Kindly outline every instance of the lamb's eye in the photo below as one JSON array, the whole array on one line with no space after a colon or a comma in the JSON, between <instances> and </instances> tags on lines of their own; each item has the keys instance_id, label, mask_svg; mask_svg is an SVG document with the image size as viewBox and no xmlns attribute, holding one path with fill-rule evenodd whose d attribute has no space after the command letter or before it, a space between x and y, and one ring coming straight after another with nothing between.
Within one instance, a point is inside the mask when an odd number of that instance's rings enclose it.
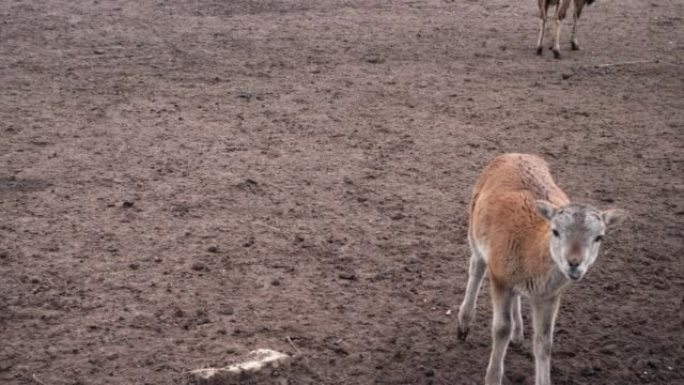
<instances>
[{"instance_id":1,"label":"lamb's eye","mask_svg":"<svg viewBox=\"0 0 684 385\"><path fill-rule=\"evenodd\" d=\"M555 237L559 237L559 233L556 229L552 229L552 233Z\"/></svg>"},{"instance_id":2,"label":"lamb's eye","mask_svg":"<svg viewBox=\"0 0 684 385\"><path fill-rule=\"evenodd\" d=\"M601 242L603 240L603 236L600 235L598 236L593 240L596 242Z\"/></svg>"}]
</instances>

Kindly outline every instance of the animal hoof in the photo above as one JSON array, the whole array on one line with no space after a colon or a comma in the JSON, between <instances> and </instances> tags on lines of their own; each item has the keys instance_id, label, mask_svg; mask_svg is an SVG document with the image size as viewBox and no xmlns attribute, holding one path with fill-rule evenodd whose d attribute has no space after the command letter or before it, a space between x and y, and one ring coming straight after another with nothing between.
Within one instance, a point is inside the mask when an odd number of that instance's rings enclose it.
<instances>
[{"instance_id":1,"label":"animal hoof","mask_svg":"<svg viewBox=\"0 0 684 385\"><path fill-rule=\"evenodd\" d=\"M555 59L559 59L561 58L560 51L556 49L553 49L553 54Z\"/></svg>"},{"instance_id":2,"label":"animal hoof","mask_svg":"<svg viewBox=\"0 0 684 385\"><path fill-rule=\"evenodd\" d=\"M468 335L469 331L469 329L465 328L463 330L460 326L457 331L457 338L461 341L465 341Z\"/></svg>"},{"instance_id":3,"label":"animal hoof","mask_svg":"<svg viewBox=\"0 0 684 385\"><path fill-rule=\"evenodd\" d=\"M572 50L576 51L579 50L579 44L573 41L572 40L571 45Z\"/></svg>"},{"instance_id":4,"label":"animal hoof","mask_svg":"<svg viewBox=\"0 0 684 385\"><path fill-rule=\"evenodd\" d=\"M543 49L540 45L538 48L537 46L536 53L538 55L542 55L543 51Z\"/></svg>"}]
</instances>

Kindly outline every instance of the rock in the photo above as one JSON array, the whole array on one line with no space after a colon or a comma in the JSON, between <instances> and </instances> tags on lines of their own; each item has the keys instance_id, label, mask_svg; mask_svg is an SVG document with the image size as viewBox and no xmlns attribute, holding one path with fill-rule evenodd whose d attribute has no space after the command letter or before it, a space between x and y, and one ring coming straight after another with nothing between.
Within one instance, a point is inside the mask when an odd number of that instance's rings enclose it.
<instances>
[{"instance_id":1,"label":"rock","mask_svg":"<svg viewBox=\"0 0 684 385\"><path fill-rule=\"evenodd\" d=\"M198 385L213 385L218 384L231 383L241 378L246 374L253 374L268 369L283 368L292 360L289 355L268 349L259 349L249 353L238 362L229 366L221 368L206 368L193 370L188 373L189 377L190 383Z\"/></svg>"},{"instance_id":2,"label":"rock","mask_svg":"<svg viewBox=\"0 0 684 385\"><path fill-rule=\"evenodd\" d=\"M128 265L128 267L132 270L136 270L141 266L137 263L133 262Z\"/></svg>"},{"instance_id":3,"label":"rock","mask_svg":"<svg viewBox=\"0 0 684 385\"><path fill-rule=\"evenodd\" d=\"M245 91L241 91L236 94L237 98L243 99L249 101L255 96L254 93Z\"/></svg>"},{"instance_id":4,"label":"rock","mask_svg":"<svg viewBox=\"0 0 684 385\"><path fill-rule=\"evenodd\" d=\"M214 245L208 247L207 251L211 253L217 253L218 251L218 247Z\"/></svg>"},{"instance_id":5,"label":"rock","mask_svg":"<svg viewBox=\"0 0 684 385\"><path fill-rule=\"evenodd\" d=\"M198 262L194 262L191 266L191 269L195 271L199 271L206 270L206 266L201 262L197 261Z\"/></svg>"},{"instance_id":6,"label":"rock","mask_svg":"<svg viewBox=\"0 0 684 385\"><path fill-rule=\"evenodd\" d=\"M423 366L422 365L419 369L421 370L426 377L432 377L436 374L435 373L434 369L431 368L427 368Z\"/></svg>"},{"instance_id":7,"label":"rock","mask_svg":"<svg viewBox=\"0 0 684 385\"><path fill-rule=\"evenodd\" d=\"M338 278L346 280L350 280L354 281L357 280L357 276L353 273L340 273L338 276Z\"/></svg>"},{"instance_id":8,"label":"rock","mask_svg":"<svg viewBox=\"0 0 684 385\"><path fill-rule=\"evenodd\" d=\"M254 238L250 238L241 245L246 248L253 246L255 242L255 240Z\"/></svg>"},{"instance_id":9,"label":"rock","mask_svg":"<svg viewBox=\"0 0 684 385\"><path fill-rule=\"evenodd\" d=\"M134 202L130 200L125 200L127 201L123 201L122 206L124 208L130 208L134 206Z\"/></svg>"},{"instance_id":10,"label":"rock","mask_svg":"<svg viewBox=\"0 0 684 385\"><path fill-rule=\"evenodd\" d=\"M227 306L218 310L218 313L222 315L226 315L229 316L234 314L234 309L232 306L228 305Z\"/></svg>"},{"instance_id":11,"label":"rock","mask_svg":"<svg viewBox=\"0 0 684 385\"><path fill-rule=\"evenodd\" d=\"M367 63L374 64L379 64L384 63L385 59L381 57L378 55L373 54L369 55L364 59Z\"/></svg>"}]
</instances>

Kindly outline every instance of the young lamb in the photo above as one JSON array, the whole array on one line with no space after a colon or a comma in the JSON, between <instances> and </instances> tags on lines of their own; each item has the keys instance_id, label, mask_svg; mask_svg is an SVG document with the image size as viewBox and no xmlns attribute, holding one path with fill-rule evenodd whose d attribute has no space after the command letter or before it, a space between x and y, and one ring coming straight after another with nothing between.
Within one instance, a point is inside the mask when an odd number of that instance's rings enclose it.
<instances>
[{"instance_id":1,"label":"young lamb","mask_svg":"<svg viewBox=\"0 0 684 385\"><path fill-rule=\"evenodd\" d=\"M596 260L606 229L616 226L626 217L626 212L618 209L600 211L591 205L571 203L566 195L555 183L544 160L536 156L523 154L506 154L498 157L485 169L475 184L471 201L468 237L471 253L468 280L465 297L458 313L458 338L465 341L475 313L476 300L485 271L489 273L493 311L493 344L485 381L486 385L501 385L505 353L512 335L514 342L523 340L523 326L520 311L520 295L531 299L534 334L533 345L536 373L535 385L550 385L550 357L555 319L558 311L560 295L570 282L580 280Z\"/></svg>"}]
</instances>

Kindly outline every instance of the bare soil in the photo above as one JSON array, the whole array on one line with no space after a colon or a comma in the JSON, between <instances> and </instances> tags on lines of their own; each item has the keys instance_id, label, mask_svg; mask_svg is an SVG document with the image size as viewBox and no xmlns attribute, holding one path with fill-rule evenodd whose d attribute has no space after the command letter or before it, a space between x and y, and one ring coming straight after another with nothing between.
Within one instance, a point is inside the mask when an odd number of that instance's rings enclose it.
<instances>
[{"instance_id":1,"label":"bare soil","mask_svg":"<svg viewBox=\"0 0 684 385\"><path fill-rule=\"evenodd\" d=\"M465 288L468 254L465 234L470 186L487 162L502 152L534 152L548 159L559 185L576 201L630 210L632 219L606 239L602 256L586 279L570 288L563 299L552 358L554 384L684 384L684 27L684 3L678 0L597 1L583 13L579 34L582 51L569 51L569 24L564 29L562 60L533 54L538 25L535 1L354 0L50 1L0 1L0 384L183 384L189 369L226 364L248 351L264 347L300 355L291 367L243 383L314 384L482 384L489 353L490 317L487 284L481 296L478 318L467 343L457 342L455 316ZM527 342L509 351L505 384L534 384L528 308L525 304Z\"/></svg>"}]
</instances>

